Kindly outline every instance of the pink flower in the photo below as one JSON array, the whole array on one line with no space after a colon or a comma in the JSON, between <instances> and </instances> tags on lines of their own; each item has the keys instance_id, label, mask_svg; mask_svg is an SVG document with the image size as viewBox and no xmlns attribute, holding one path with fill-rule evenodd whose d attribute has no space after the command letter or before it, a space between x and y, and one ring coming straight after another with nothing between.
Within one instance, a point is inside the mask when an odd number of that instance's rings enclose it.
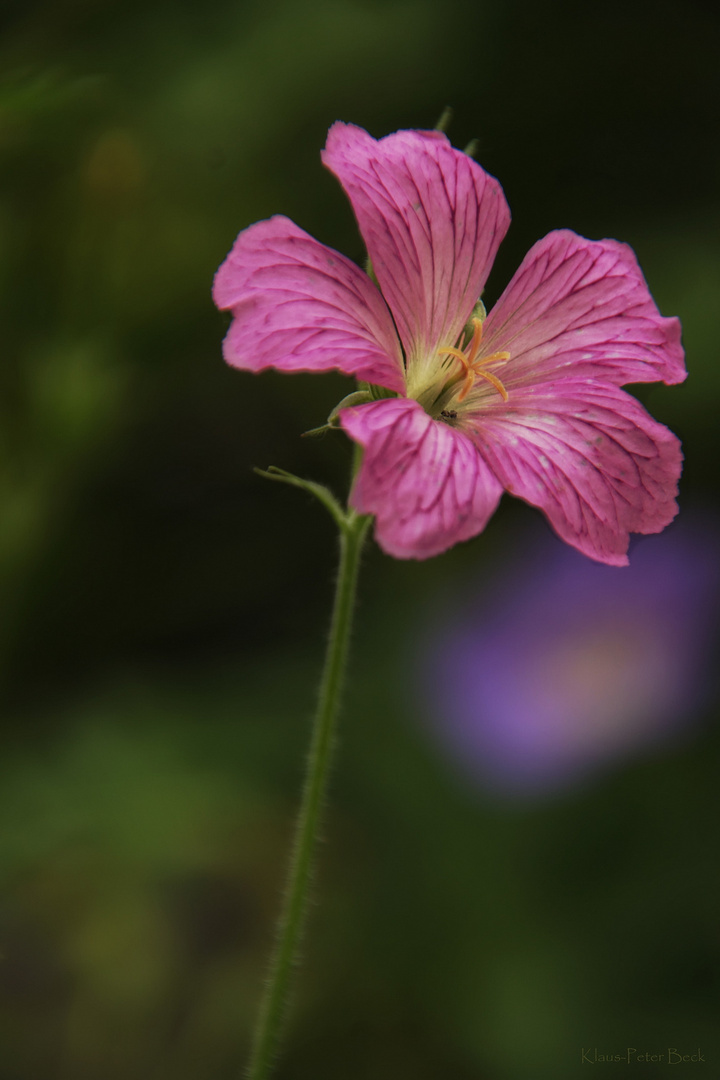
<instances>
[{"instance_id":1,"label":"pink flower","mask_svg":"<svg viewBox=\"0 0 720 1080\"><path fill-rule=\"evenodd\" d=\"M400 131L377 141L359 127L336 122L330 130L322 161L338 177L350 200L380 288L349 259L321 244L281 215L243 230L214 279L213 301L234 316L222 350L228 363L247 370L318 371L336 369L396 394L341 410L340 425L365 451L349 502L360 512L375 515L377 541L386 552L400 558L427 558L483 531L505 489L544 511L559 537L594 559L624 566L630 533L658 533L674 518L682 457L678 440L620 386L637 382L680 383L686 376L678 319L660 316L631 249L615 240L589 241L567 230L554 231L533 246L488 317L478 300L511 217L500 184L438 132Z\"/></svg>"}]
</instances>

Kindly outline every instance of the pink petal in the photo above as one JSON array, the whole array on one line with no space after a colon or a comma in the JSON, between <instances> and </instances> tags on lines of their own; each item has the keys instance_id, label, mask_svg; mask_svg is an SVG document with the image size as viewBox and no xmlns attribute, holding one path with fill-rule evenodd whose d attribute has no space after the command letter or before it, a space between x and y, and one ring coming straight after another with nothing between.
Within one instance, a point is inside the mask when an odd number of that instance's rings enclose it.
<instances>
[{"instance_id":1,"label":"pink petal","mask_svg":"<svg viewBox=\"0 0 720 1080\"><path fill-rule=\"evenodd\" d=\"M662 380L669 384L682 382L686 376L679 320L661 316L650 294L632 249L614 240L589 241L568 230L554 231L533 246L484 324L483 352L510 351L511 359L503 369L502 379L509 390L513 385L565 376L605 379L617 385Z\"/></svg>"},{"instance_id":2,"label":"pink petal","mask_svg":"<svg viewBox=\"0 0 720 1080\"><path fill-rule=\"evenodd\" d=\"M481 292L511 218L500 184L467 155L453 148L445 136L437 132L401 131L376 141L364 129L338 122L331 127L322 157L325 165L337 176L350 199L380 287L390 307L408 357L421 356L434 351L440 343L455 343Z\"/></svg>"},{"instance_id":3,"label":"pink petal","mask_svg":"<svg viewBox=\"0 0 720 1080\"><path fill-rule=\"evenodd\" d=\"M677 514L676 494L682 459L679 441L668 429L653 420L636 399L617 387L587 380L568 379L512 391L508 402L472 415L472 437L482 456L507 490L544 511L560 537L590 557L614 565L626 565L629 533L659 533Z\"/></svg>"},{"instance_id":4,"label":"pink petal","mask_svg":"<svg viewBox=\"0 0 720 1080\"><path fill-rule=\"evenodd\" d=\"M218 308L231 310L234 318L223 344L223 355L231 365L257 372L272 366L284 371L322 371L335 369L401 393L404 388L403 364L399 342L387 307L371 279L346 257L319 243L287 218L276 216L249 227L239 234L231 251L214 278L213 298Z\"/></svg>"},{"instance_id":5,"label":"pink petal","mask_svg":"<svg viewBox=\"0 0 720 1080\"><path fill-rule=\"evenodd\" d=\"M440 553L482 531L497 506L503 489L488 469L468 437L442 422L433 420L415 401L406 399L385 399L362 406L345 409L340 413L341 424L347 433L364 448L363 462L349 501L361 513L376 515L376 539L386 553L395 557L423 559Z\"/></svg>"}]
</instances>

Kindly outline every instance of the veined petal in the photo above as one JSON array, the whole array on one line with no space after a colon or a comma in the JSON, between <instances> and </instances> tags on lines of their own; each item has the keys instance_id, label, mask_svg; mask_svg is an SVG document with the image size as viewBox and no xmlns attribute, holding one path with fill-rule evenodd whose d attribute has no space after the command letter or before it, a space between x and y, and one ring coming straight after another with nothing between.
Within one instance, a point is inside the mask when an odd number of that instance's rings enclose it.
<instances>
[{"instance_id":1,"label":"veined petal","mask_svg":"<svg viewBox=\"0 0 720 1080\"><path fill-rule=\"evenodd\" d=\"M350 436L364 448L363 462L349 501L358 511L376 515L376 539L386 553L395 557L423 559L436 555L482 531L497 506L503 487L492 474L467 436L443 423L432 419L415 401L406 399L387 399L344 410L340 414L341 425Z\"/></svg>"},{"instance_id":2,"label":"veined petal","mask_svg":"<svg viewBox=\"0 0 720 1080\"><path fill-rule=\"evenodd\" d=\"M231 310L234 318L223 344L223 355L230 365L258 372L272 366L284 371L322 371L335 369L401 393L405 389L401 348L387 307L373 282L351 260L323 245L282 215L251 225L239 234L231 251L214 278L213 298L218 308Z\"/></svg>"},{"instance_id":3,"label":"veined petal","mask_svg":"<svg viewBox=\"0 0 720 1080\"><path fill-rule=\"evenodd\" d=\"M682 460L679 440L666 428L652 419L636 398L611 384L577 379L564 379L558 382L514 389L508 402L466 417L466 427L486 462L508 491L543 510L561 538L590 557L614 565L626 565L629 533L659 533L677 514L676 495Z\"/></svg>"},{"instance_id":4,"label":"veined petal","mask_svg":"<svg viewBox=\"0 0 720 1080\"><path fill-rule=\"evenodd\" d=\"M454 344L481 292L511 218L500 184L464 153L453 148L445 136L437 132L401 131L376 141L360 127L337 122L331 127L322 160L340 181L351 202L376 275L395 321L409 361L434 352L438 344Z\"/></svg>"},{"instance_id":5,"label":"veined petal","mask_svg":"<svg viewBox=\"0 0 720 1080\"><path fill-rule=\"evenodd\" d=\"M631 248L614 240L589 241L566 229L550 233L534 245L484 323L483 354L509 350L512 359L503 369L503 380L507 388L532 381L553 380L563 376L605 379L617 385L662 380L669 384L682 382L686 376L679 320L660 316Z\"/></svg>"}]
</instances>

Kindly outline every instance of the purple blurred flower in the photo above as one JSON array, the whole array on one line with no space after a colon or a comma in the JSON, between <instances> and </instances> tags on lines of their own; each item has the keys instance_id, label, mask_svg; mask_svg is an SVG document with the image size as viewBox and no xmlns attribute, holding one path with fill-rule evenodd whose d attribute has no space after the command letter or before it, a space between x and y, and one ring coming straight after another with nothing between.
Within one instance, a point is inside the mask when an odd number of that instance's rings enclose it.
<instances>
[{"instance_id":1,"label":"purple blurred flower","mask_svg":"<svg viewBox=\"0 0 720 1080\"><path fill-rule=\"evenodd\" d=\"M663 535L638 542L629 568L619 570L591 562L548 538L527 555L489 599L484 593L460 615L450 616L422 658L430 724L453 757L487 786L521 794L568 786L591 772L637 753L687 728L710 691L709 656L715 635L720 573L720 541L716 528L688 521L677 523Z\"/></svg>"}]
</instances>

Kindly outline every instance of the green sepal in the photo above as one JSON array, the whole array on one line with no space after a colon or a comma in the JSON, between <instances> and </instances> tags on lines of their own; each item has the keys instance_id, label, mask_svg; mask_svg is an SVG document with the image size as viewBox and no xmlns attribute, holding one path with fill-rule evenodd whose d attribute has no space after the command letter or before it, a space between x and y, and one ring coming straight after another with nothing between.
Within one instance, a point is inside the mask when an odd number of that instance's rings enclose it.
<instances>
[{"instance_id":1,"label":"green sepal","mask_svg":"<svg viewBox=\"0 0 720 1080\"><path fill-rule=\"evenodd\" d=\"M342 399L333 409L329 415L327 423L334 426L340 411L345 408L368 403L373 399L372 388L356 390Z\"/></svg>"},{"instance_id":2,"label":"green sepal","mask_svg":"<svg viewBox=\"0 0 720 1080\"><path fill-rule=\"evenodd\" d=\"M453 108L450 106L446 106L443 111L440 117L435 125L434 130L445 134L453 118Z\"/></svg>"},{"instance_id":3,"label":"green sepal","mask_svg":"<svg viewBox=\"0 0 720 1080\"><path fill-rule=\"evenodd\" d=\"M369 388L373 400L378 400L390 398L394 398L398 396L396 392L381 386L371 384Z\"/></svg>"},{"instance_id":4,"label":"green sepal","mask_svg":"<svg viewBox=\"0 0 720 1080\"><path fill-rule=\"evenodd\" d=\"M325 434L328 431L337 429L338 425L334 423L326 423L315 428L302 432L300 437L304 438L311 437L318 437Z\"/></svg>"},{"instance_id":5,"label":"green sepal","mask_svg":"<svg viewBox=\"0 0 720 1080\"><path fill-rule=\"evenodd\" d=\"M366 400L379 400L389 398L398 397L397 393L384 387L364 382L359 382L362 391L366 392L371 396Z\"/></svg>"},{"instance_id":6,"label":"green sepal","mask_svg":"<svg viewBox=\"0 0 720 1080\"><path fill-rule=\"evenodd\" d=\"M469 319L464 328L463 333L468 339L472 338L474 330L473 319L478 319L483 323L488 315L484 304L482 300L478 299L473 308L470 319Z\"/></svg>"},{"instance_id":7,"label":"green sepal","mask_svg":"<svg viewBox=\"0 0 720 1080\"><path fill-rule=\"evenodd\" d=\"M375 274L370 257L366 255L365 264L365 273L369 276L371 280L378 289L380 288L379 283Z\"/></svg>"},{"instance_id":8,"label":"green sepal","mask_svg":"<svg viewBox=\"0 0 720 1080\"><path fill-rule=\"evenodd\" d=\"M394 391L364 382L359 382L360 389L347 395L335 406L329 415L325 424L302 433L301 437L317 437L330 430L335 430L339 428L339 414L342 409L358 405L366 404L384 398L397 396Z\"/></svg>"}]
</instances>

